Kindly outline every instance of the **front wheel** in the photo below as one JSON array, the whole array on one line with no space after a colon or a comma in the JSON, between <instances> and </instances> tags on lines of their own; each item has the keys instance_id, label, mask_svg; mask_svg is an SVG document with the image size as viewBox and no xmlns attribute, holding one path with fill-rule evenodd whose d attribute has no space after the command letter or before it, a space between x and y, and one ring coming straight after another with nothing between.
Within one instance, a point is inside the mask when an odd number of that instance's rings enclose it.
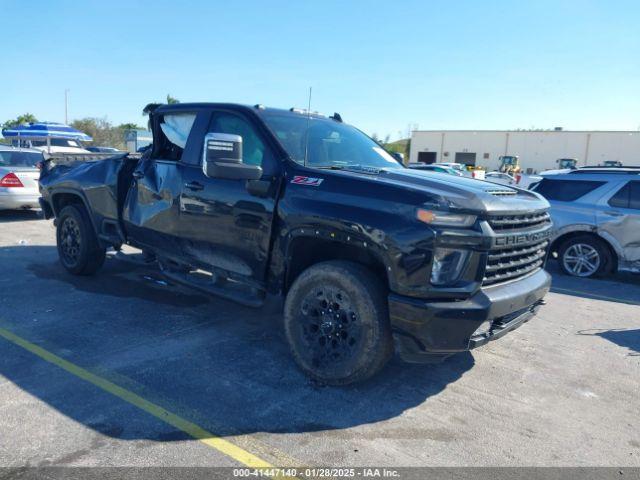
<instances>
[{"instance_id":1,"label":"front wheel","mask_svg":"<svg viewBox=\"0 0 640 480\"><path fill-rule=\"evenodd\" d=\"M284 311L285 333L296 362L306 374L322 383L333 385L345 385L363 380L372 376L382 368L394 351L389 321L386 291L381 281L369 270L355 263L340 261L328 261L311 266L297 278L287 294Z\"/></svg>"},{"instance_id":2,"label":"front wheel","mask_svg":"<svg viewBox=\"0 0 640 480\"><path fill-rule=\"evenodd\" d=\"M75 275L92 275L104 264L106 249L100 246L89 217L85 210L82 206L68 205L62 209L57 218L56 240L60 261L66 270Z\"/></svg>"},{"instance_id":3,"label":"front wheel","mask_svg":"<svg viewBox=\"0 0 640 480\"><path fill-rule=\"evenodd\" d=\"M590 235L579 235L574 237L570 238L561 245L558 252L558 258L560 266L563 272L569 275L584 278L606 275L612 268L612 257L606 245L600 240Z\"/></svg>"}]
</instances>

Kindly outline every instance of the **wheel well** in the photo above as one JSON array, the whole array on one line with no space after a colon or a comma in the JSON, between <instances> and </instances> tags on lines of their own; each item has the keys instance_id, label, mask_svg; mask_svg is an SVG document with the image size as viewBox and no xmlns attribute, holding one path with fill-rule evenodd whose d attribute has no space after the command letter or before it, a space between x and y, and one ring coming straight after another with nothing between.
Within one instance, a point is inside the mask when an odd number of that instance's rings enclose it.
<instances>
[{"instance_id":1,"label":"wheel well","mask_svg":"<svg viewBox=\"0 0 640 480\"><path fill-rule=\"evenodd\" d=\"M359 247L339 242L316 238L308 238L304 237L293 240L289 248L288 263L285 285L285 293L291 287L297 276L310 266L321 262L333 260L343 260L357 263L367 268L380 278L384 285L388 285L386 268L382 260L369 250Z\"/></svg>"},{"instance_id":2,"label":"wheel well","mask_svg":"<svg viewBox=\"0 0 640 480\"><path fill-rule=\"evenodd\" d=\"M52 198L52 206L54 211L57 216L63 208L69 205L79 205L84 207L84 203L81 197L75 194L71 193L57 193Z\"/></svg>"},{"instance_id":3,"label":"wheel well","mask_svg":"<svg viewBox=\"0 0 640 480\"><path fill-rule=\"evenodd\" d=\"M610 243L605 239L595 233L587 231L573 231L564 234L559 237L555 239L550 248L550 252L557 254L560 247L563 243L571 238L579 236L588 236L598 240L609 250L613 264L614 269L617 268L617 263L618 259L617 254Z\"/></svg>"}]
</instances>

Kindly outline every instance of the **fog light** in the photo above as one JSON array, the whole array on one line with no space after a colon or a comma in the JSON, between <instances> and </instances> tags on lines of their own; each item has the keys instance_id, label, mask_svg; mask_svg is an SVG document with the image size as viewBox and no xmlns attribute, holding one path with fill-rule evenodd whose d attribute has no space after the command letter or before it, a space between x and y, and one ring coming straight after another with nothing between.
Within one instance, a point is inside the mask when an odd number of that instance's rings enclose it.
<instances>
[{"instance_id":1,"label":"fog light","mask_svg":"<svg viewBox=\"0 0 640 480\"><path fill-rule=\"evenodd\" d=\"M491 328L491 321L484 321L473 334L472 337L479 336L484 336L490 332Z\"/></svg>"},{"instance_id":2,"label":"fog light","mask_svg":"<svg viewBox=\"0 0 640 480\"><path fill-rule=\"evenodd\" d=\"M451 284L458 280L466 263L469 253L468 251L443 248L437 248L434 253L433 257L430 281L432 285L444 285Z\"/></svg>"}]
</instances>

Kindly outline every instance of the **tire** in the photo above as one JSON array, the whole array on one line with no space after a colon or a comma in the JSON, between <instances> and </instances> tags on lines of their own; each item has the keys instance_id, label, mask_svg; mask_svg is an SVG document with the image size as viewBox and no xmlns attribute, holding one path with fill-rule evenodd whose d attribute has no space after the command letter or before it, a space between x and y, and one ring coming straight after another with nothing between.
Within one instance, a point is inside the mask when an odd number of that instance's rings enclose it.
<instances>
[{"instance_id":1,"label":"tire","mask_svg":"<svg viewBox=\"0 0 640 480\"><path fill-rule=\"evenodd\" d=\"M558 251L558 260L561 270L567 275L584 278L603 276L611 272L613 267L613 259L610 251L607 245L601 240L591 235L576 235L563 242Z\"/></svg>"},{"instance_id":2,"label":"tire","mask_svg":"<svg viewBox=\"0 0 640 480\"><path fill-rule=\"evenodd\" d=\"M369 270L357 264L344 261L329 261L313 265L300 274L291 287L286 297L284 309L284 322L286 336L295 361L306 374L320 383L331 385L345 385L365 380L379 371L393 354L393 344L388 313L387 292L381 281Z\"/></svg>"},{"instance_id":3,"label":"tire","mask_svg":"<svg viewBox=\"0 0 640 480\"><path fill-rule=\"evenodd\" d=\"M67 271L75 275L92 275L104 264L106 249L100 246L99 242L90 219L84 207L75 205L68 205L62 209L57 218L56 241L60 262Z\"/></svg>"}]
</instances>

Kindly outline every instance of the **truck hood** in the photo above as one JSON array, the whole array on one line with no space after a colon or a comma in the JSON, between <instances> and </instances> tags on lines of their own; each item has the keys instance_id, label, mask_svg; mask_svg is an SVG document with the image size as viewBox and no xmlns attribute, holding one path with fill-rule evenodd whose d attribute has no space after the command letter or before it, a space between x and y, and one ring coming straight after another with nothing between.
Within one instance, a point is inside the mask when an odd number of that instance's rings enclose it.
<instances>
[{"instance_id":1,"label":"truck hood","mask_svg":"<svg viewBox=\"0 0 640 480\"><path fill-rule=\"evenodd\" d=\"M524 213L548 208L549 204L544 198L535 192L513 187L475 179L434 172L414 170L408 169L385 169L376 174L365 173L349 170L339 170L330 172L342 176L348 176L374 184L384 184L398 188L398 200L400 204L403 191L421 192L425 194L425 203L434 203L446 205L452 209L478 214L486 213L507 214Z\"/></svg>"}]
</instances>

